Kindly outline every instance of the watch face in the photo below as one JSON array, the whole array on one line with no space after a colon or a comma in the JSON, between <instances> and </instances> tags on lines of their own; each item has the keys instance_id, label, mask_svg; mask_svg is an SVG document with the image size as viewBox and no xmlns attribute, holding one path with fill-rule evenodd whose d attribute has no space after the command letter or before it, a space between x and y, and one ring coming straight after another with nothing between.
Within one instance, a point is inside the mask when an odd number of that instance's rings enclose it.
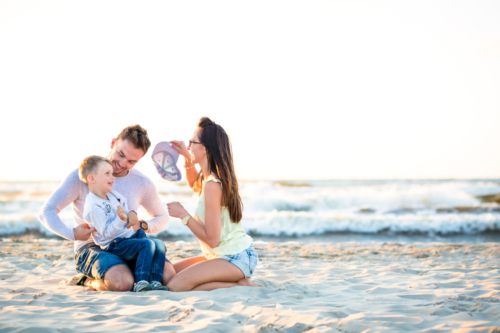
<instances>
[{"instance_id":1,"label":"watch face","mask_svg":"<svg viewBox=\"0 0 500 333\"><path fill-rule=\"evenodd\" d=\"M140 224L140 226L143 230L147 231L145 230L148 230L148 224L146 222L142 221Z\"/></svg>"}]
</instances>

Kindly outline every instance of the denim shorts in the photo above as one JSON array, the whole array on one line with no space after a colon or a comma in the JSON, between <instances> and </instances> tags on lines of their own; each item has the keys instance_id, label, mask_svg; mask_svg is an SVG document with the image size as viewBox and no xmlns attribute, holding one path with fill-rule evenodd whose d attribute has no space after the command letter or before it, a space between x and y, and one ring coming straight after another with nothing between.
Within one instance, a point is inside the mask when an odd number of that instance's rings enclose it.
<instances>
[{"instance_id":1,"label":"denim shorts","mask_svg":"<svg viewBox=\"0 0 500 333\"><path fill-rule=\"evenodd\" d=\"M118 256L112 253L110 253L102 249L97 245L93 243L89 243L78 250L75 256L76 270L80 273L88 277L95 279L104 280L104 277L107 271L111 268L118 265L127 265L133 273L135 270L136 260L125 261ZM132 237L140 238L147 237L146 235L142 236L144 232L141 228ZM171 262L166 258L165 258L166 262ZM153 240L157 240L152 238Z\"/></svg>"},{"instance_id":2,"label":"denim shorts","mask_svg":"<svg viewBox=\"0 0 500 333\"><path fill-rule=\"evenodd\" d=\"M246 278L250 278L253 274L257 265L258 255L253 246L254 245L250 245L247 249L235 255L221 256L220 259L224 259L238 267L244 274Z\"/></svg>"}]
</instances>

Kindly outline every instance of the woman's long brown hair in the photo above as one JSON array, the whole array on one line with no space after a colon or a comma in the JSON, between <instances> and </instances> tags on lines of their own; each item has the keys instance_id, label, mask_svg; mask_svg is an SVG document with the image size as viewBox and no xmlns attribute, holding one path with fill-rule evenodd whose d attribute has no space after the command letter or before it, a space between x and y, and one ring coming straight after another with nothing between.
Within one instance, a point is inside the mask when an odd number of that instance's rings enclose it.
<instances>
[{"instance_id":1,"label":"woman's long brown hair","mask_svg":"<svg viewBox=\"0 0 500 333\"><path fill-rule=\"evenodd\" d=\"M224 129L219 125L215 123L207 117L200 118L198 126L200 129L198 136L200 142L205 147L209 170L208 171L216 174L221 181L223 193L221 206L227 206L229 212L230 218L233 223L239 223L242 218L242 211L243 207L241 198L238 189L238 184L233 164L233 157L230 139ZM197 178L198 180L199 193L201 194L202 188L203 175L201 171Z\"/></svg>"}]
</instances>

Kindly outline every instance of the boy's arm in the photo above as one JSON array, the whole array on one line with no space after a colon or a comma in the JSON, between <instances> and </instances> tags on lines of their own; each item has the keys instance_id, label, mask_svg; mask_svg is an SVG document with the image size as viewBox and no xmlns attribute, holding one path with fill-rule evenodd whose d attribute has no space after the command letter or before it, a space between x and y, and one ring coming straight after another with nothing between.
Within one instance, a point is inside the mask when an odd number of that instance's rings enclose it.
<instances>
[{"instance_id":1,"label":"boy's arm","mask_svg":"<svg viewBox=\"0 0 500 333\"><path fill-rule=\"evenodd\" d=\"M54 233L68 240L88 240L92 231L89 229L84 229L84 226L78 226L73 229L67 226L59 217L59 212L74 201L77 200L80 194L80 187L82 184L78 176L78 169L70 174L68 176L51 195L41 208L38 217L40 222L48 229Z\"/></svg>"},{"instance_id":2,"label":"boy's arm","mask_svg":"<svg viewBox=\"0 0 500 333\"><path fill-rule=\"evenodd\" d=\"M129 228L133 227L139 223L137 212L134 210L129 210L128 207L127 201L123 196L123 200L122 207L123 207L128 220L127 228Z\"/></svg>"},{"instance_id":3,"label":"boy's arm","mask_svg":"<svg viewBox=\"0 0 500 333\"><path fill-rule=\"evenodd\" d=\"M169 221L169 216L165 205L161 201L158 195L156 188L152 182L150 181L149 189L147 194L141 203L149 215L154 217L151 219L146 221L148 224L148 230L145 232L152 234L158 233L167 229Z\"/></svg>"},{"instance_id":4,"label":"boy's arm","mask_svg":"<svg viewBox=\"0 0 500 333\"><path fill-rule=\"evenodd\" d=\"M104 210L104 209L96 205L95 204L85 218L97 231L104 239L109 240L114 239L123 229L127 222L122 221L117 213L115 219L109 219Z\"/></svg>"}]
</instances>

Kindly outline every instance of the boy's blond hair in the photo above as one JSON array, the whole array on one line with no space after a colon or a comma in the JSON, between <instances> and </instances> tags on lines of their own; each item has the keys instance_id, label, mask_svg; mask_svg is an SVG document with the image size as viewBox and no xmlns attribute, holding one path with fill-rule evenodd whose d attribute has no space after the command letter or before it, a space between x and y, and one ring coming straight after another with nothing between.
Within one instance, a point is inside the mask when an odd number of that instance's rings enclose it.
<instances>
[{"instance_id":1,"label":"boy's blond hair","mask_svg":"<svg viewBox=\"0 0 500 333\"><path fill-rule=\"evenodd\" d=\"M94 155L87 157L81 162L79 169L79 177L81 181L88 185L87 181L87 177L91 174L93 174L98 171L97 170L98 165L102 162L105 162L111 165L111 163L105 158L100 156Z\"/></svg>"}]
</instances>

